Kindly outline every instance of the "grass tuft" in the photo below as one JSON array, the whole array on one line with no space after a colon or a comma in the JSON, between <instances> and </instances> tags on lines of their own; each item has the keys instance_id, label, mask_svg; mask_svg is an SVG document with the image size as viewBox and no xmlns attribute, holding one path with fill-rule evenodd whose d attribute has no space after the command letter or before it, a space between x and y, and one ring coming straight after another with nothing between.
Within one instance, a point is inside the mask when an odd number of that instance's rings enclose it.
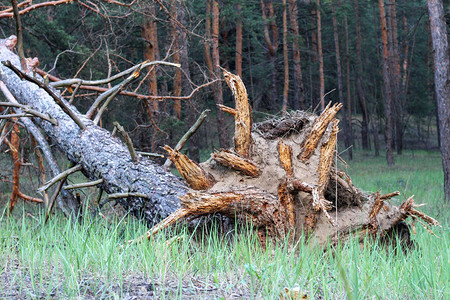
<instances>
[{"instance_id":1,"label":"grass tuft","mask_svg":"<svg viewBox=\"0 0 450 300\"><path fill-rule=\"evenodd\" d=\"M148 230L143 224L133 218L110 220L86 218L78 225L59 217L54 217L45 225L41 214L36 214L36 218L27 217L25 211L22 218L7 218L3 212L0 222L0 298L122 298L128 295L139 295L145 298L153 296L163 299L200 298L254 298L278 299L284 287L292 288L297 287L311 298L334 299L363 299L372 298L395 299L449 299L450 270L449 219L448 205L443 201L441 164L439 155L434 152L422 152L406 153L397 158L397 166L393 168L385 166L384 158L375 158L361 151L357 154L348 171L356 185L366 190L388 192L400 189L402 196L393 202L398 204L413 193L417 203L425 202L428 206L420 208L426 213L437 218L443 227L433 229L437 236L431 235L416 223L418 233L413 237L417 246L406 254L393 248L387 249L376 242L367 242L361 247L356 239L327 251L305 245L303 240L293 246L283 245L268 245L265 249L261 248L253 231L248 230L246 234L221 236L219 226L207 232L191 234L182 226L160 233L149 242L119 248L126 241L135 238ZM169 246L165 241L176 235L181 236Z\"/></svg>"}]
</instances>

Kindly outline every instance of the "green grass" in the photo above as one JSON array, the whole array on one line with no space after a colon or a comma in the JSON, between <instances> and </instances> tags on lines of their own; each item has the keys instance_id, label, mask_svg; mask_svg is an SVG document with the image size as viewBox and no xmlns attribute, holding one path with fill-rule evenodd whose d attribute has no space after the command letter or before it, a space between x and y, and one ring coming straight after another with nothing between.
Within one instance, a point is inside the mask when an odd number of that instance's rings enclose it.
<instances>
[{"instance_id":1,"label":"green grass","mask_svg":"<svg viewBox=\"0 0 450 300\"><path fill-rule=\"evenodd\" d=\"M47 225L42 225L42 219L33 219L29 217L6 219L4 214L0 219L0 298L17 290L30 298L68 298L101 297L121 298L126 291L125 286L137 276L157 285L156 292L159 298L167 299L192 297L197 298L254 298L277 299L284 287L298 287L312 298L319 297L326 299L366 299L448 299L450 276L449 217L448 206L442 200L442 174L440 156L435 152L416 152L397 157L397 166L393 168L386 167L384 158L375 158L365 153L357 153L348 170L355 184L363 189L375 191L380 190L385 193L400 189L405 198L415 193L416 203L429 203L421 210L439 219L443 227L433 229L437 236L431 235L417 224L417 234L413 237L418 246L405 255L402 251L387 250L376 243L368 242L362 248L355 240L328 251L307 246L301 241L294 247L283 245L270 245L263 250L252 233L219 237L217 230L194 237L183 228L173 230L184 238L168 246L166 241L171 233L162 233L149 242L120 248L124 241L135 238L147 230L144 225L132 218L111 221L87 218L80 224L74 224L62 218L53 218ZM8 274L8 282L2 280Z\"/></svg>"}]
</instances>

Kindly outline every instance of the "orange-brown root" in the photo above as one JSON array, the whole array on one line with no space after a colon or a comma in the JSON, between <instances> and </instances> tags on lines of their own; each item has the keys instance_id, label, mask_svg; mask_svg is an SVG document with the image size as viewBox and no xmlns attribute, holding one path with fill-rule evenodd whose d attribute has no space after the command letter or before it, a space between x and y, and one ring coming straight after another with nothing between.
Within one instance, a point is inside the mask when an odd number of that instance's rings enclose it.
<instances>
[{"instance_id":1,"label":"orange-brown root","mask_svg":"<svg viewBox=\"0 0 450 300\"><path fill-rule=\"evenodd\" d=\"M167 145L163 147L169 153L169 159L173 162L177 169L186 181L191 188L195 190L201 190L208 189L214 185L216 181L212 175L206 172L203 168L183 154L178 151L173 149Z\"/></svg>"},{"instance_id":2,"label":"orange-brown root","mask_svg":"<svg viewBox=\"0 0 450 300\"><path fill-rule=\"evenodd\" d=\"M242 157L239 155L228 150L221 149L221 151L216 152L211 155L214 160L223 165L231 168L251 177L257 177L261 174L261 170L254 163L247 159Z\"/></svg>"}]
</instances>

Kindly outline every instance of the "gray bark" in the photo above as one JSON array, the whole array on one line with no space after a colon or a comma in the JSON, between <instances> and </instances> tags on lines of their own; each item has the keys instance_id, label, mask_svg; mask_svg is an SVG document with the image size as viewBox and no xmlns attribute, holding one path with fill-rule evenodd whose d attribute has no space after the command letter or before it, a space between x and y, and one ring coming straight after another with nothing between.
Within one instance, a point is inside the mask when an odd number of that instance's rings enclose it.
<instances>
[{"instance_id":1,"label":"gray bark","mask_svg":"<svg viewBox=\"0 0 450 300\"><path fill-rule=\"evenodd\" d=\"M108 193L120 193L137 192L147 195L147 198L130 197L118 201L134 215L144 218L150 225L166 217L180 206L179 197L188 192L185 184L172 174L167 172L147 158L139 156L139 162L133 162L125 144L105 130L97 126L74 107L69 106L87 127L83 130L63 111L45 91L34 84L27 81L22 81L15 73L0 63L0 78L19 102L30 106L37 111L48 114L59 121L57 127L46 121L35 119L36 123L59 149L63 152L70 161L76 164L81 164L83 174L91 180L103 179L102 189ZM8 60L19 69L20 67L19 57L4 47L0 39L0 61Z\"/></svg>"}]
</instances>

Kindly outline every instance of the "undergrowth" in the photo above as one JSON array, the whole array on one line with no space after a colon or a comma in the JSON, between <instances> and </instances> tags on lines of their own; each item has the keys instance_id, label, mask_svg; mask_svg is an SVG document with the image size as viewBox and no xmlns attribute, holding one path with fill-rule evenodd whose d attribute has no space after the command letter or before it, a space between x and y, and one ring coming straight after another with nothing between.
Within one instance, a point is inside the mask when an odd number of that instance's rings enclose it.
<instances>
[{"instance_id":1,"label":"undergrowth","mask_svg":"<svg viewBox=\"0 0 450 300\"><path fill-rule=\"evenodd\" d=\"M412 236L417 246L406 253L366 240L362 247L356 240L335 247L326 249L307 246L302 239L294 245L283 244L269 245L263 250L251 230L244 234L220 235L220 224L209 232L191 234L182 226L159 234L151 241L126 246L125 241L135 238L147 231L145 225L131 217L118 219L84 218L81 223L74 223L60 216L53 217L47 224L43 224L42 213L31 217L25 213L22 218L6 218L4 213L0 219L0 297L6 298L19 292L29 298L122 298L129 290L129 284L136 276L149 283L157 299L198 298L253 298L278 299L284 287L297 287L312 299L368 299L448 299L450 276L449 218L448 205L443 202L441 162L439 154L435 152L406 153L397 158L397 165L393 168L387 167L383 158L376 158L359 151L348 170L356 186L363 189L385 193L400 190L402 196L395 202L399 203L414 193L416 203L428 203L421 210L439 220L443 227L432 229L436 235L431 235L417 223L417 234ZM180 238L170 244L166 241L177 234Z\"/></svg>"}]
</instances>

